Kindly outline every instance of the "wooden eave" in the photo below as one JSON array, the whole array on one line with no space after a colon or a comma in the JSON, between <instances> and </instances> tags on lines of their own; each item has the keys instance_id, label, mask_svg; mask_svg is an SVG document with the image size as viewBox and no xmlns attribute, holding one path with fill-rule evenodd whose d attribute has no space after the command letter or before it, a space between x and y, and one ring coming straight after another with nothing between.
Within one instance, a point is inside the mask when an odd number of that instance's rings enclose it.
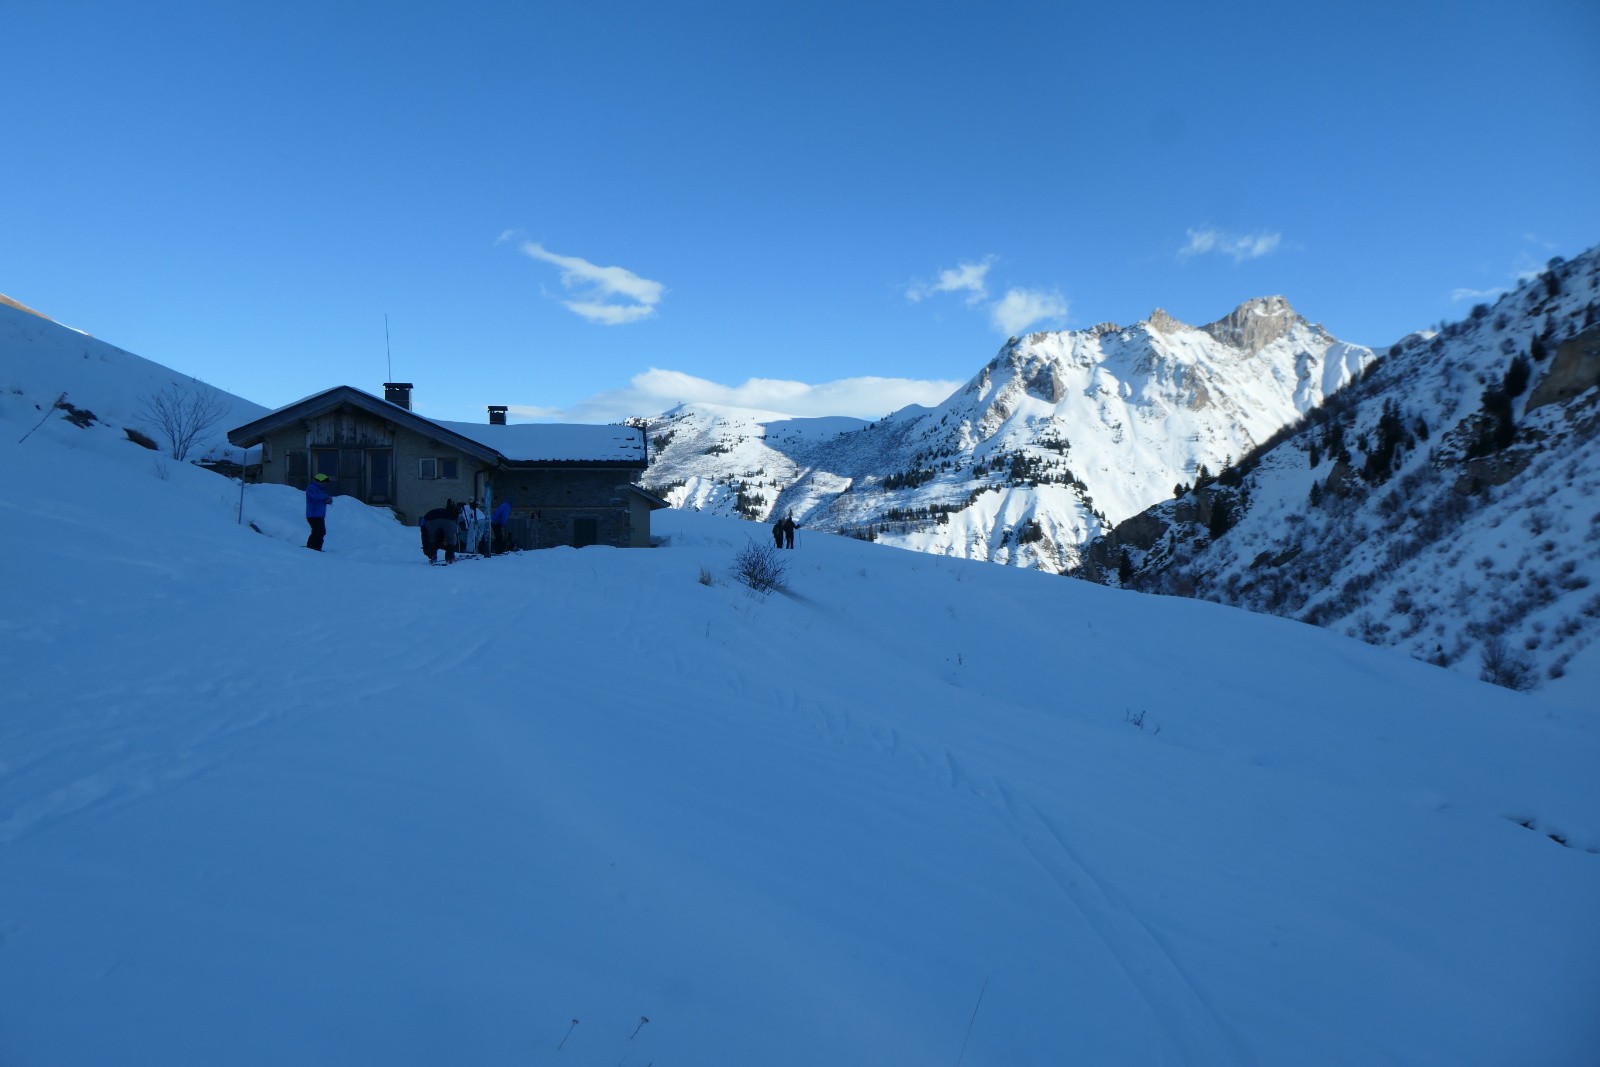
<instances>
[{"instance_id":1,"label":"wooden eave","mask_svg":"<svg viewBox=\"0 0 1600 1067\"><path fill-rule=\"evenodd\" d=\"M635 484L631 484L627 487L631 493L643 499L652 511L670 508L671 506L667 501Z\"/></svg>"},{"instance_id":2,"label":"wooden eave","mask_svg":"<svg viewBox=\"0 0 1600 1067\"><path fill-rule=\"evenodd\" d=\"M507 461L498 451L449 430L400 406L348 386L338 386L277 409L258 419L228 432L228 440L237 447L248 448L260 443L267 436L305 420L311 419L346 406L352 407L493 465L502 465Z\"/></svg>"}]
</instances>

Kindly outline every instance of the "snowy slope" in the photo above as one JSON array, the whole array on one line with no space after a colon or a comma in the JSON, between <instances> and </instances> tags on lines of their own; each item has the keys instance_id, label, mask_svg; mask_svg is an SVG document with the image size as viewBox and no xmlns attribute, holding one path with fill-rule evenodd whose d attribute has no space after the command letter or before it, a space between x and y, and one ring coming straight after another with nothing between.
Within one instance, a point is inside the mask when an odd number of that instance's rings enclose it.
<instances>
[{"instance_id":1,"label":"snowy slope","mask_svg":"<svg viewBox=\"0 0 1600 1067\"><path fill-rule=\"evenodd\" d=\"M780 415L699 406L674 410L650 423L659 447L648 481L677 505L758 519L792 511L801 524L928 552L1060 572L1077 568L1082 546L1114 524L1170 496L1175 483L1192 481L1202 466L1214 471L1300 418L1376 358L1370 350L1341 343L1299 316L1281 296L1248 301L1222 320L1202 327L1187 326L1160 311L1131 328L1105 324L1086 331L1032 334L1012 341L962 389L934 409L909 408L853 431L797 434Z\"/></svg>"},{"instance_id":2,"label":"snowy slope","mask_svg":"<svg viewBox=\"0 0 1600 1067\"><path fill-rule=\"evenodd\" d=\"M1152 590L1198 596L1312 621L1476 676L1486 671L1517 687L1550 685L1552 694L1600 711L1600 686L1581 662L1570 680L1566 669L1600 634L1600 314L1600 249L1553 267L1440 333L1411 335L1302 429L1246 465L1233 486L1215 486L1157 507L1114 531L1090 553L1089 575ZM1504 434L1484 397L1522 374L1526 381L1504 400ZM1227 508L1235 524L1211 522L1217 507Z\"/></svg>"},{"instance_id":3,"label":"snowy slope","mask_svg":"<svg viewBox=\"0 0 1600 1067\"><path fill-rule=\"evenodd\" d=\"M788 561L790 593L759 597L730 581L732 557L764 528L690 512L657 514L666 545L652 550L562 549L428 568L410 529L347 499L330 508L327 554L305 552L299 495L277 486L240 487L202 469L175 464L166 478L116 428L50 419L20 444L31 417L1 408L0 665L0 1061L11 1067L70 1064L892 1064L1592 1064L1600 1048L1600 731L1594 719L1314 628L1193 600L1153 597L806 532Z\"/></svg>"},{"instance_id":4,"label":"snowy slope","mask_svg":"<svg viewBox=\"0 0 1600 1067\"><path fill-rule=\"evenodd\" d=\"M135 447L125 431L130 429L165 446L161 431L146 417L145 400L165 390L175 389L182 398L196 392L216 397L220 418L197 439L188 459L240 459L239 451L228 446L226 430L258 417L268 409L180 374L8 301L0 300L0 414L24 427L18 436L41 419L75 417L116 431L127 447Z\"/></svg>"},{"instance_id":5,"label":"snowy slope","mask_svg":"<svg viewBox=\"0 0 1600 1067\"><path fill-rule=\"evenodd\" d=\"M867 424L850 417L798 418L775 412L703 403L680 405L647 422L652 460L646 483L664 494L669 503L678 508L759 519L768 517L780 492L794 482L802 470L799 458L825 446L830 439L854 432Z\"/></svg>"}]
</instances>

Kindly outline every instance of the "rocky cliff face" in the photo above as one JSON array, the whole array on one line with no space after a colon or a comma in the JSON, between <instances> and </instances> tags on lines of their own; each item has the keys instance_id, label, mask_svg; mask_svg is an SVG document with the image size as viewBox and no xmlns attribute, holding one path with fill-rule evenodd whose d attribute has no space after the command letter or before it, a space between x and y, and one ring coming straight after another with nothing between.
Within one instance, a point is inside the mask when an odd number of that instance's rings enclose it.
<instances>
[{"instance_id":1,"label":"rocky cliff face","mask_svg":"<svg viewBox=\"0 0 1600 1067\"><path fill-rule=\"evenodd\" d=\"M1254 356L1269 345L1290 335L1295 326L1305 324L1284 297L1272 296L1248 301L1223 318L1200 328L1219 342Z\"/></svg>"},{"instance_id":2,"label":"rocky cliff face","mask_svg":"<svg viewBox=\"0 0 1600 1067\"><path fill-rule=\"evenodd\" d=\"M1548 404L1567 402L1600 383L1600 328L1593 328L1558 345L1547 371L1541 376L1529 394L1527 409L1530 413Z\"/></svg>"}]
</instances>

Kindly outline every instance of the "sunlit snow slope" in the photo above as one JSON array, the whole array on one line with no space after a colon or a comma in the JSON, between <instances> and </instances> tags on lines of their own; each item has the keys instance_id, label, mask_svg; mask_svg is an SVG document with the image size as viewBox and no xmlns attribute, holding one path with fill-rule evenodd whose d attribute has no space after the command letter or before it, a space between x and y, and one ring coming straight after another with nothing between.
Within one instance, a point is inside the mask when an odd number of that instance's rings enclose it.
<instances>
[{"instance_id":1,"label":"sunlit snow slope","mask_svg":"<svg viewBox=\"0 0 1600 1067\"><path fill-rule=\"evenodd\" d=\"M764 528L695 514L659 514L655 550L559 549L429 568L410 529L347 499L330 508L327 554L305 551L299 495L277 486L240 487L186 464L165 472L116 428L49 418L20 445L33 417L0 407L0 678L0 1064L78 1064L927 1064L1592 1064L1600 1051L1600 739L1592 719L1315 628L1195 601L1164 599L801 531L786 593L759 597L730 580L733 555Z\"/></svg>"},{"instance_id":2,"label":"sunlit snow slope","mask_svg":"<svg viewBox=\"0 0 1600 1067\"><path fill-rule=\"evenodd\" d=\"M1083 331L1035 333L1012 339L963 387L935 408L909 407L864 426L852 419L794 419L768 412L697 403L676 408L649 422L654 459L646 481L677 507L758 518L791 513L804 525L940 555L986 560L1058 573L1077 568L1082 547L1111 526L1171 496L1175 483L1192 481L1204 467L1214 472L1312 410L1374 360L1372 350L1344 343L1298 315L1283 297L1250 299L1219 321L1195 328L1158 311L1128 328L1107 323Z\"/></svg>"}]
</instances>

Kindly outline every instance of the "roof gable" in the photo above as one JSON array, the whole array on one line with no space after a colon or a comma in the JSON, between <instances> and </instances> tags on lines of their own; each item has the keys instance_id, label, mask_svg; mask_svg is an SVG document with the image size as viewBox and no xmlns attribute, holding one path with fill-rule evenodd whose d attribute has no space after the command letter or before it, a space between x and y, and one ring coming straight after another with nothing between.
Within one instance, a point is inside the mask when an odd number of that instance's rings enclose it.
<instances>
[{"instance_id":1,"label":"roof gable","mask_svg":"<svg viewBox=\"0 0 1600 1067\"><path fill-rule=\"evenodd\" d=\"M496 465L544 463L646 467L644 430L624 425L534 424L498 425L436 421L350 386L338 386L298 400L228 432L229 442L245 449L260 443L265 437L295 423L348 405Z\"/></svg>"}]
</instances>

